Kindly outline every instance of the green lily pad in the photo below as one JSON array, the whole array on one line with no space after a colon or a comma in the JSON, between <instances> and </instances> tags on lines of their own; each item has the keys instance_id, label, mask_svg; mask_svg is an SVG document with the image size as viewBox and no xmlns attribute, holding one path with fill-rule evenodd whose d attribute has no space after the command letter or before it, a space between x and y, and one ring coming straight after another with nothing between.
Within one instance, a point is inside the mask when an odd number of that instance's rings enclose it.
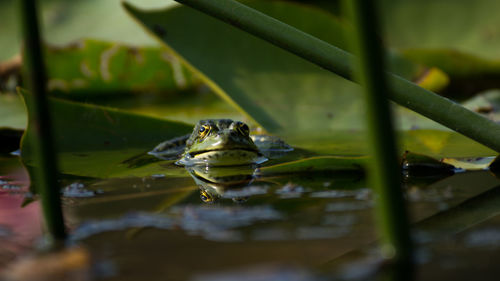
<instances>
[{"instance_id":1,"label":"green lily pad","mask_svg":"<svg viewBox=\"0 0 500 281\"><path fill-rule=\"evenodd\" d=\"M302 134L320 131L332 133L341 129L364 129L363 116L364 112L358 86L348 81L253 36L187 7L175 7L171 9L142 11L126 3L124 5L128 12L153 33L195 67L198 72L203 73L202 77L222 98L244 111L267 131L288 137L298 133ZM332 15L311 7L285 2L251 1L249 5L337 46L345 47L345 26Z\"/></svg>"},{"instance_id":2,"label":"green lily pad","mask_svg":"<svg viewBox=\"0 0 500 281\"><path fill-rule=\"evenodd\" d=\"M313 157L282 163L260 168L260 175L268 175L284 173L313 172L339 170L343 171L346 170L357 170L362 171L369 158L365 156L354 157L342 156L320 156L318 157Z\"/></svg>"},{"instance_id":3,"label":"green lily pad","mask_svg":"<svg viewBox=\"0 0 500 281\"><path fill-rule=\"evenodd\" d=\"M59 170L63 173L94 177L110 177L141 176L159 173L179 173L178 169L171 169L161 166L155 161L146 161L140 165L131 165L127 160L139 157L160 142L176 136L188 133L192 130L192 126L184 123L138 115L110 108L76 102L72 102L51 97L48 101L51 110L54 130L54 145L58 153L60 166ZM30 166L34 165L34 155L30 149L30 142L35 142L30 122L21 143L21 155L24 162ZM30 112L31 96L26 91L21 91Z\"/></svg>"},{"instance_id":4,"label":"green lily pad","mask_svg":"<svg viewBox=\"0 0 500 281\"><path fill-rule=\"evenodd\" d=\"M92 40L82 40L64 47L48 47L46 51L47 71L49 79L48 84L49 90L67 93L72 97L78 97L101 96L107 93L121 94L125 92L154 91L170 92L182 90L197 86L200 82L191 72L187 70L175 56L163 48L153 47L132 47L117 43Z\"/></svg>"},{"instance_id":5,"label":"green lily pad","mask_svg":"<svg viewBox=\"0 0 500 281\"><path fill-rule=\"evenodd\" d=\"M438 159L445 158L462 158L483 157L496 156L498 153L462 135L452 131L447 131L432 129L416 129L412 130L400 131L397 133L399 141L398 150L399 155L403 155L406 150L410 151L430 157ZM293 147L302 149L310 152L316 155L343 156L357 157L369 154L366 135L363 131L347 130L339 130L330 135L320 135L316 134L298 135L287 138L287 142Z\"/></svg>"}]
</instances>

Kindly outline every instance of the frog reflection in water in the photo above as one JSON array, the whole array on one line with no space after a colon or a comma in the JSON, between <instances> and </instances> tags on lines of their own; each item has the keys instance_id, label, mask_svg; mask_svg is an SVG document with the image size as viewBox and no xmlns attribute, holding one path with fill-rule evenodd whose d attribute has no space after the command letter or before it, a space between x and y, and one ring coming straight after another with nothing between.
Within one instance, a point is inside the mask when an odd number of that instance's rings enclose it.
<instances>
[{"instance_id":1,"label":"frog reflection in water","mask_svg":"<svg viewBox=\"0 0 500 281\"><path fill-rule=\"evenodd\" d=\"M262 135L250 135L249 127L245 123L228 119L211 119L199 121L191 134L163 142L148 153L164 160L170 160L179 158L176 164L185 166L199 187L202 201L211 203L222 197L227 189L243 188L251 183L254 177L254 172L257 166L271 158L277 158L292 150L290 146L277 137ZM245 197L236 197L232 200L238 202L245 201Z\"/></svg>"},{"instance_id":2,"label":"frog reflection in water","mask_svg":"<svg viewBox=\"0 0 500 281\"><path fill-rule=\"evenodd\" d=\"M225 167L212 167L208 169L206 167L198 165L194 165L186 168L200 190L200 197L203 202L208 203L213 203L222 198L231 199L235 202L240 203L245 202L251 194L245 191L255 178L254 174L256 170L256 165L247 165L235 167L223 166Z\"/></svg>"},{"instance_id":3,"label":"frog reflection in water","mask_svg":"<svg viewBox=\"0 0 500 281\"><path fill-rule=\"evenodd\" d=\"M232 166L241 165L260 164L271 158L276 158L293 149L288 145L277 137L261 135L250 136L250 132L249 128L245 123L228 119L210 119L198 121L191 135L187 135L163 142L154 148L149 154L168 160L175 159L180 155L180 159L175 163L179 165L190 166L194 165L217 166Z\"/></svg>"}]
</instances>

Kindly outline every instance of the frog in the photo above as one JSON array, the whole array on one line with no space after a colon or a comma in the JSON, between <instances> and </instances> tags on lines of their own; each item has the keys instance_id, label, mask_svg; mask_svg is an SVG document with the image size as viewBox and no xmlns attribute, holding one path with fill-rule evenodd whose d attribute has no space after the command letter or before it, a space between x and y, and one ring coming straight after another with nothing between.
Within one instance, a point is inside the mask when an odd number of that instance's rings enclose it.
<instances>
[{"instance_id":1,"label":"frog","mask_svg":"<svg viewBox=\"0 0 500 281\"><path fill-rule=\"evenodd\" d=\"M203 165L208 166L223 166L256 165L262 164L271 158L277 158L294 149L277 137L265 135L251 135L249 126L245 123L241 121L234 121L231 119L205 119L198 122L194 127L192 133L169 140L163 142L159 144L152 150L147 153L161 159L168 160L179 159L174 163L181 166Z\"/></svg>"}]
</instances>

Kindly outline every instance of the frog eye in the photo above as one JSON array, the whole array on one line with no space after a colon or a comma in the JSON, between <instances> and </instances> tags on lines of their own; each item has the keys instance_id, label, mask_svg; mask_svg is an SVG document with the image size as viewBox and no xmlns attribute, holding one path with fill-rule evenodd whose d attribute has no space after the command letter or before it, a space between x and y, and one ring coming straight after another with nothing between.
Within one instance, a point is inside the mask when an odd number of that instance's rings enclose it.
<instances>
[{"instance_id":1,"label":"frog eye","mask_svg":"<svg viewBox=\"0 0 500 281\"><path fill-rule=\"evenodd\" d=\"M200 196L201 200L205 203L212 203L214 200L214 198L208 193L206 191L200 190Z\"/></svg>"},{"instance_id":2,"label":"frog eye","mask_svg":"<svg viewBox=\"0 0 500 281\"><path fill-rule=\"evenodd\" d=\"M249 133L249 128L245 123L239 122L237 127L240 132L244 135L248 135Z\"/></svg>"},{"instance_id":3,"label":"frog eye","mask_svg":"<svg viewBox=\"0 0 500 281\"><path fill-rule=\"evenodd\" d=\"M211 127L208 125L202 125L199 130L199 136L202 138L208 135L210 131Z\"/></svg>"}]
</instances>

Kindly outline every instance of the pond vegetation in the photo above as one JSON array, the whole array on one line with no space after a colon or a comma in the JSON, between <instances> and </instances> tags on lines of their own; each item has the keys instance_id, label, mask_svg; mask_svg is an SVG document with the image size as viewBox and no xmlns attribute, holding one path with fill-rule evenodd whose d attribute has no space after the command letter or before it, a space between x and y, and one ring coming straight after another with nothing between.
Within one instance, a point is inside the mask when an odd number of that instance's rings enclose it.
<instances>
[{"instance_id":1,"label":"pond vegetation","mask_svg":"<svg viewBox=\"0 0 500 281\"><path fill-rule=\"evenodd\" d=\"M500 245L498 156L498 55L500 36L493 1L373 1L378 9L354 5L347 14L338 1L238 1L177 1L193 7L159 1L77 1L71 4L56 0L40 1L43 45L37 46L37 17L26 13L17 19L14 1L0 3L0 24L13 27L0 36L6 47L0 58L0 277L6 280L270 280L404 280L470 279L495 280L498 269L494 264ZM253 164L226 158L221 162L190 161L199 153L219 154L229 148L252 154ZM199 120L238 119L223 126L204 121L197 126L185 151L179 138L192 133ZM172 158L157 145L171 138L181 145ZM222 130L240 143L220 147L215 138L222 136ZM21 49L12 36L13 31L24 35L23 59L16 55ZM375 10L380 11L381 30L370 20ZM376 43L380 35L386 50ZM246 138L253 135L254 148ZM376 151L376 142L386 147ZM454 12L444 23L441 18ZM394 103L387 104L386 94Z\"/></svg>"}]
</instances>

